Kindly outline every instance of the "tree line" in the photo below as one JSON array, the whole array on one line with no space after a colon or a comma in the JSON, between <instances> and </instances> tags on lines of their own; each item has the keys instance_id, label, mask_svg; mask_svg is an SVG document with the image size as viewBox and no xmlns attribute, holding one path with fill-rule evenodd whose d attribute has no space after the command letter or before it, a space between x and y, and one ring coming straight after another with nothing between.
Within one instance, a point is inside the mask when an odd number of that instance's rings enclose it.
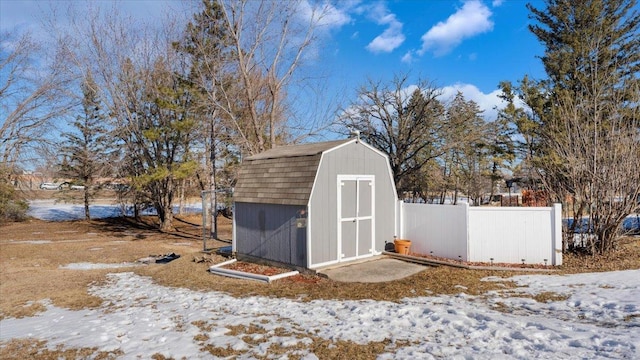
<instances>
[{"instance_id":1,"label":"tree line","mask_svg":"<svg viewBox=\"0 0 640 360\"><path fill-rule=\"evenodd\" d=\"M441 89L427 78L413 80L408 73L396 73L391 81L368 79L356 92L355 100L327 112L323 124L296 123L294 86L314 83L301 72L307 55L322 44L318 34L331 8L321 2L309 11L301 1L201 0L193 3L195 12L186 23L169 16L159 28L133 21L115 11L69 12L70 24L64 28L51 23L55 51L45 49L31 34L2 33L2 54L0 71L4 75L0 89L4 121L0 130L0 150L3 171L12 174L29 158L53 159L57 172L85 186L84 200L87 217L96 179L104 176L128 179L127 200L136 205L136 212L147 206L156 210L162 231L172 229L174 202L188 193L232 188L241 159L280 145L298 142L333 125L338 134L358 130L363 139L388 155L399 195L443 204L448 196L455 203L461 194L478 205L495 193L506 178L521 178L522 186L542 191L548 202L562 202L566 211L565 249L580 246L592 253L614 250L622 221L638 210L640 187L639 59L640 55L639 16L635 0L547 0L541 9L528 5L533 24L528 27L546 49L540 57L548 77L536 80L525 75L519 83L501 82L503 106L495 119L487 119L477 104L459 93L452 99L442 99ZM47 136L59 130L63 137ZM211 208L218 209L214 195Z\"/></svg>"},{"instance_id":2,"label":"tree line","mask_svg":"<svg viewBox=\"0 0 640 360\"><path fill-rule=\"evenodd\" d=\"M503 117L487 122L477 102L465 99L460 91L451 99L443 99L441 88L424 79L420 79L414 84L409 84L409 74L398 74L387 83L371 80L358 90L358 100L343 110L339 119L342 128L360 132L363 139L388 155L399 197L407 200L441 204L450 203L456 204L460 196L464 194L475 205L480 205L492 196L498 187L498 181L507 176L515 160L515 149L511 138L512 130Z\"/></svg>"}]
</instances>

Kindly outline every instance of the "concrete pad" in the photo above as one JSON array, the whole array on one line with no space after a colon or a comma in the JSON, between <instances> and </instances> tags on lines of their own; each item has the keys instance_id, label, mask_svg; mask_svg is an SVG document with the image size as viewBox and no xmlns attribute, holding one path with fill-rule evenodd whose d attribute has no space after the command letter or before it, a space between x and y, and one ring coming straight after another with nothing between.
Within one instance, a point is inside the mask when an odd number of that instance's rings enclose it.
<instances>
[{"instance_id":1,"label":"concrete pad","mask_svg":"<svg viewBox=\"0 0 640 360\"><path fill-rule=\"evenodd\" d=\"M325 275L334 281L347 282L356 282L371 283L392 281L404 278L410 276L426 269L428 267L420 265L386 257L383 257L363 262L349 263L335 267L318 270L319 273Z\"/></svg>"}]
</instances>

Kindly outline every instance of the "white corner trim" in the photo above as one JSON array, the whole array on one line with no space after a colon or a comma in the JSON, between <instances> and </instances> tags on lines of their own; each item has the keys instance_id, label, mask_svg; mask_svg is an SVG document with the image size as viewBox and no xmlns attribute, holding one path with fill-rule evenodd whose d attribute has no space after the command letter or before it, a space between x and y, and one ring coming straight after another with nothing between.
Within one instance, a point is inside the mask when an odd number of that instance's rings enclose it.
<instances>
[{"instance_id":1,"label":"white corner trim","mask_svg":"<svg viewBox=\"0 0 640 360\"><path fill-rule=\"evenodd\" d=\"M258 274L249 273L245 272L227 269L221 267L237 262L236 258L231 260L227 261L214 265L209 268L209 272L219 275L235 278L253 280L261 281L269 283L276 280L287 277L299 274L298 270L275 275L269 276Z\"/></svg>"}]
</instances>

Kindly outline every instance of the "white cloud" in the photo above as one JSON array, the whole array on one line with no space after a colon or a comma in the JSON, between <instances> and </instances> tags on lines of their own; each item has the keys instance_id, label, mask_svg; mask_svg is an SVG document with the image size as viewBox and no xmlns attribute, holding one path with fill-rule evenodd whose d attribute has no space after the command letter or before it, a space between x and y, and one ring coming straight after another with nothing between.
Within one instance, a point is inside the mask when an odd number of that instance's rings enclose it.
<instances>
[{"instance_id":1,"label":"white cloud","mask_svg":"<svg viewBox=\"0 0 640 360\"><path fill-rule=\"evenodd\" d=\"M351 21L351 18L348 13L348 8L338 8L327 2L323 3L319 6L313 6L306 0L299 3L298 12L305 20L314 20L320 29L331 30L340 28Z\"/></svg>"},{"instance_id":2,"label":"white cloud","mask_svg":"<svg viewBox=\"0 0 640 360\"><path fill-rule=\"evenodd\" d=\"M491 12L480 0L470 0L465 2L462 8L452 15L444 22L439 22L424 34L421 39L423 43L422 48L417 52L420 56L429 50L433 49L435 55L440 56L445 55L458 45L465 39L493 29L493 22L490 20Z\"/></svg>"},{"instance_id":3,"label":"white cloud","mask_svg":"<svg viewBox=\"0 0 640 360\"><path fill-rule=\"evenodd\" d=\"M494 121L497 117L498 110L503 109L507 104L499 98L501 90L497 89L489 93L484 93L473 84L458 83L446 86L439 88L442 94L437 97L443 104L448 105L455 97L458 92L461 92L467 101L473 100L483 112L482 114L486 121ZM419 86L412 84L400 89L400 97L404 103L408 101L413 93ZM349 114L353 115L358 113L359 109L354 106L350 106L343 110L345 114ZM358 99L364 103L368 102L363 98ZM393 112L392 106L389 106L388 111ZM524 104L518 104L521 106L527 106Z\"/></svg>"},{"instance_id":4,"label":"white cloud","mask_svg":"<svg viewBox=\"0 0 640 360\"><path fill-rule=\"evenodd\" d=\"M494 7L498 7L502 5L504 1L505 0L493 0L492 5Z\"/></svg>"},{"instance_id":5,"label":"white cloud","mask_svg":"<svg viewBox=\"0 0 640 360\"><path fill-rule=\"evenodd\" d=\"M405 36L401 33L402 27L401 23L399 27L395 26L391 26L387 29L382 34L378 36L365 47L369 50L374 53L383 52L391 52L402 44L405 40Z\"/></svg>"},{"instance_id":6,"label":"white cloud","mask_svg":"<svg viewBox=\"0 0 640 360\"><path fill-rule=\"evenodd\" d=\"M409 50L411 51L407 51L407 52L401 59L402 62L405 63L411 64L414 60L413 53L413 51Z\"/></svg>"},{"instance_id":7,"label":"white cloud","mask_svg":"<svg viewBox=\"0 0 640 360\"><path fill-rule=\"evenodd\" d=\"M366 46L367 50L374 53L385 52L391 52L401 45L405 40L404 34L402 33L403 23L397 20L396 15L390 12L383 3L378 3L370 8L369 17L373 19L378 25L386 25L388 26L383 33L375 38Z\"/></svg>"},{"instance_id":8,"label":"white cloud","mask_svg":"<svg viewBox=\"0 0 640 360\"><path fill-rule=\"evenodd\" d=\"M498 89L497 89L487 94L484 93L474 85L461 83L457 83L453 85L442 87L442 95L438 98L442 101L446 103L453 100L458 91L461 92L466 100L471 100L475 102L483 112L485 119L491 121L497 118L497 109L501 109L507 104L498 97L502 92Z\"/></svg>"}]
</instances>

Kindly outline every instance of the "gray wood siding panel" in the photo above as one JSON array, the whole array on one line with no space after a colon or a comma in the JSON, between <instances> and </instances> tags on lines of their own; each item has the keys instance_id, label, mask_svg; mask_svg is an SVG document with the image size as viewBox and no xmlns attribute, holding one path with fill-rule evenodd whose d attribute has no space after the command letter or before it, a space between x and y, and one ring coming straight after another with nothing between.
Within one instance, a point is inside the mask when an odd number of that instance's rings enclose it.
<instances>
[{"instance_id":1,"label":"gray wood siding panel","mask_svg":"<svg viewBox=\"0 0 640 360\"><path fill-rule=\"evenodd\" d=\"M395 205L396 197L387 159L374 151L359 143L352 143L324 154L318 172L310 204L311 242L311 265L334 261L338 260L337 255L337 233L338 229L337 210L337 175L374 175L376 192L375 197L375 225L375 251L383 251L385 241L393 241L395 229Z\"/></svg>"},{"instance_id":2,"label":"gray wood siding panel","mask_svg":"<svg viewBox=\"0 0 640 360\"><path fill-rule=\"evenodd\" d=\"M235 202L236 220L236 244L238 253L294 265L303 267L307 267L306 245L306 228L298 228L295 223L299 210L305 210L307 206L299 206Z\"/></svg>"},{"instance_id":3,"label":"gray wood siding panel","mask_svg":"<svg viewBox=\"0 0 640 360\"><path fill-rule=\"evenodd\" d=\"M395 213L397 197L395 191L395 187L390 172L390 167L386 161L378 161L371 165L375 168L376 178L376 202L375 207L376 215L375 233L376 231L375 242L375 247L376 251L383 251L385 246L385 242L393 242L393 237L395 235Z\"/></svg>"},{"instance_id":4,"label":"gray wood siding panel","mask_svg":"<svg viewBox=\"0 0 640 360\"><path fill-rule=\"evenodd\" d=\"M310 204L310 220L311 242L310 246L311 250L311 263L316 264L336 260L338 251L337 246L337 234L334 230L337 225L337 201L335 189L335 183L330 184L328 167L330 166L325 159L321 162Z\"/></svg>"}]
</instances>

